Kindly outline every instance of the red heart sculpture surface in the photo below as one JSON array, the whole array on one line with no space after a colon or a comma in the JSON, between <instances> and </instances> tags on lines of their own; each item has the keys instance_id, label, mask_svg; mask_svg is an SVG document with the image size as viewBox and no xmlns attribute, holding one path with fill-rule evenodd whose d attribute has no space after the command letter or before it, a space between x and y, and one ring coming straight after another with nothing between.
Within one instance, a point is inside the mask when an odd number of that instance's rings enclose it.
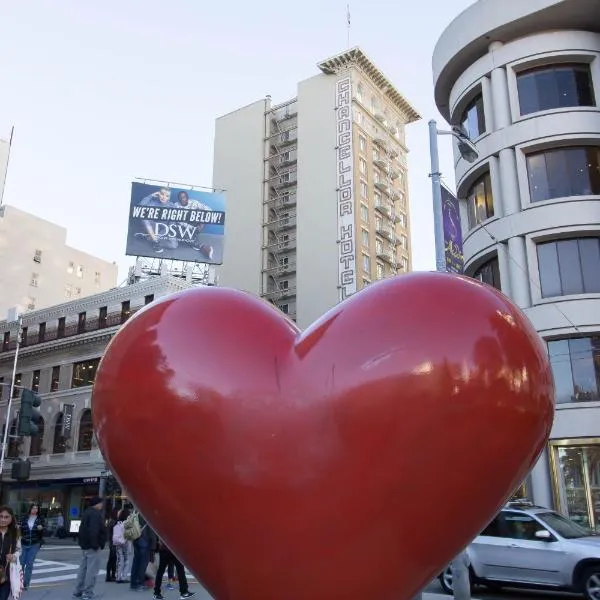
<instances>
[{"instance_id":1,"label":"red heart sculpture surface","mask_svg":"<svg viewBox=\"0 0 600 600\"><path fill-rule=\"evenodd\" d=\"M466 278L438 273L414 273L377 283L344 301L302 333L273 307L247 293L221 288L195 288L155 302L136 314L111 341L98 370L92 400L95 428L105 459L143 515L217 600L409 600L480 532L533 467L549 435L554 411L554 387L545 347L530 323L509 299L492 288Z\"/></svg>"}]
</instances>

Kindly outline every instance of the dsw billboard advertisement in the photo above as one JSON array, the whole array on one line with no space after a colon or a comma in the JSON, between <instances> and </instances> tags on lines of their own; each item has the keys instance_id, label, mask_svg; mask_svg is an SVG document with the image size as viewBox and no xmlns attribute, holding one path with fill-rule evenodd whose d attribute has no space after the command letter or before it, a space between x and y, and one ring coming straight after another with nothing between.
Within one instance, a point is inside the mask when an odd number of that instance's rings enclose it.
<instances>
[{"instance_id":1,"label":"dsw billboard advertisement","mask_svg":"<svg viewBox=\"0 0 600 600\"><path fill-rule=\"evenodd\" d=\"M180 189L134 182L132 188L126 254L132 256L142 256L212 264L223 264L223 255L225 216L224 194L185 189Z\"/></svg>"}]
</instances>

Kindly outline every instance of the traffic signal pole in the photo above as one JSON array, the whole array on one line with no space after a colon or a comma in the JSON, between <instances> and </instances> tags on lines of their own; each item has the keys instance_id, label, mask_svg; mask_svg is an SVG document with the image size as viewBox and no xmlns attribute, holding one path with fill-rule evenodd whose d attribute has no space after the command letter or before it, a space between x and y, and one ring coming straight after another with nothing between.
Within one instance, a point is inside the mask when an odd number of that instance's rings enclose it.
<instances>
[{"instance_id":1,"label":"traffic signal pole","mask_svg":"<svg viewBox=\"0 0 600 600\"><path fill-rule=\"evenodd\" d=\"M22 316L19 314L18 323L17 340L15 352L11 382L9 392L9 396L7 409L6 420L0 456L0 480L2 479L8 440L10 429L10 420L13 396L14 392L18 358L21 343L22 325Z\"/></svg>"}]
</instances>

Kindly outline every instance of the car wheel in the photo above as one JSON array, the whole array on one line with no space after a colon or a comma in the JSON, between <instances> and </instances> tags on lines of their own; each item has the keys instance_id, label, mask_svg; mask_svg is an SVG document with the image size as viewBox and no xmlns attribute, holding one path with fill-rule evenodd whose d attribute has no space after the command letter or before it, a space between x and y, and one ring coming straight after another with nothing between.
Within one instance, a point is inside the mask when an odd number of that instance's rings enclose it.
<instances>
[{"instance_id":1,"label":"car wheel","mask_svg":"<svg viewBox=\"0 0 600 600\"><path fill-rule=\"evenodd\" d=\"M452 567L448 566L439 577L439 581L442 588L445 593L451 595L453 594L452 579Z\"/></svg>"},{"instance_id":2,"label":"car wheel","mask_svg":"<svg viewBox=\"0 0 600 600\"><path fill-rule=\"evenodd\" d=\"M600 600L600 565L597 565L586 570L582 577L582 588L586 600Z\"/></svg>"}]
</instances>

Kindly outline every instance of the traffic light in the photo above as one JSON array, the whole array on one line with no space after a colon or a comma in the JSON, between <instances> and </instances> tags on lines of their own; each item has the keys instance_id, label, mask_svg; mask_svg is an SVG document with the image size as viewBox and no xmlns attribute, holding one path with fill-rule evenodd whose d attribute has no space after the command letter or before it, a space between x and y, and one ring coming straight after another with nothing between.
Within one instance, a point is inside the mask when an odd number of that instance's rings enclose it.
<instances>
[{"instance_id":1,"label":"traffic light","mask_svg":"<svg viewBox=\"0 0 600 600\"><path fill-rule=\"evenodd\" d=\"M17 434L20 436L33 436L37 434L39 430L37 423L41 416L40 412L38 408L41 404L41 400L35 393L28 389L24 389L21 398L21 404L19 414L18 427Z\"/></svg>"}]
</instances>

